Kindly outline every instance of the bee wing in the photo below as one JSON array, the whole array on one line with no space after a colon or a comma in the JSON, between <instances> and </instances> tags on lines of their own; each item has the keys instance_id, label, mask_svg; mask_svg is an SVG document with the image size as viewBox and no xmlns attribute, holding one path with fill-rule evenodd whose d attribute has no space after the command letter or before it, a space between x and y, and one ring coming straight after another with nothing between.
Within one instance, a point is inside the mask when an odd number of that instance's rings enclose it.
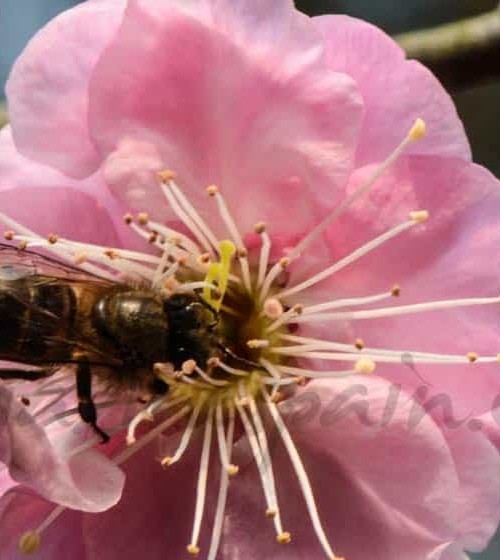
<instances>
[{"instance_id":1,"label":"bee wing","mask_svg":"<svg viewBox=\"0 0 500 560\"><path fill-rule=\"evenodd\" d=\"M6 282L16 280L24 277L36 275L78 282L94 282L99 284L108 286L113 285L112 281L103 278L61 261L54 257L27 249L21 250L8 244L0 243L0 282Z\"/></svg>"},{"instance_id":2,"label":"bee wing","mask_svg":"<svg viewBox=\"0 0 500 560\"><path fill-rule=\"evenodd\" d=\"M3 292L22 306L30 309L31 313L28 317L19 312L17 319L19 327L23 327L26 321L35 322L51 321L57 323L64 323L64 318L43 300L34 301L29 289L23 279L31 279L28 286L40 288L48 288L47 294L50 299L51 286L57 287L62 284L73 284L78 283L96 287L111 287L117 283L92 274L50 256L30 250L22 250L7 244L0 243L0 293ZM122 363L114 357L103 353L93 346L76 332L68 332L63 336L44 336L41 329L39 338L44 340L46 344L59 348L62 354L67 354L64 349L79 349L93 356L92 362L108 365L118 365ZM8 360L9 356L3 355L0 351L0 360Z\"/></svg>"}]
</instances>

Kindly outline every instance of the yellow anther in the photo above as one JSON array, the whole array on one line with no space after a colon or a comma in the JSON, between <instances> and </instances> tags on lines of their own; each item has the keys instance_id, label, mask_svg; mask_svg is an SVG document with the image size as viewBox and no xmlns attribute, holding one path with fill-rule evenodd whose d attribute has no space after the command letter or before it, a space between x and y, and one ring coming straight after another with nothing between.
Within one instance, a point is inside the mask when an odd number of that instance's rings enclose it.
<instances>
[{"instance_id":1,"label":"yellow anther","mask_svg":"<svg viewBox=\"0 0 500 560\"><path fill-rule=\"evenodd\" d=\"M281 303L278 299L274 298L269 298L265 300L263 307L263 311L266 317L274 320L279 318L284 312L283 307Z\"/></svg>"},{"instance_id":2,"label":"yellow anther","mask_svg":"<svg viewBox=\"0 0 500 560\"><path fill-rule=\"evenodd\" d=\"M50 244L56 244L58 240L58 236L55 234L52 233L48 235L47 239Z\"/></svg>"},{"instance_id":3,"label":"yellow anther","mask_svg":"<svg viewBox=\"0 0 500 560\"><path fill-rule=\"evenodd\" d=\"M17 248L22 251L26 249L28 245L28 242L24 240L21 240L18 244Z\"/></svg>"},{"instance_id":4,"label":"yellow anther","mask_svg":"<svg viewBox=\"0 0 500 560\"><path fill-rule=\"evenodd\" d=\"M5 239L9 241L13 240L15 235L15 232L11 230L8 230L4 232L4 239Z\"/></svg>"},{"instance_id":5,"label":"yellow anther","mask_svg":"<svg viewBox=\"0 0 500 560\"><path fill-rule=\"evenodd\" d=\"M190 360L186 360L182 365L182 373L186 375L190 375L194 372L196 368L196 364L195 360L191 359Z\"/></svg>"},{"instance_id":6,"label":"yellow anther","mask_svg":"<svg viewBox=\"0 0 500 560\"><path fill-rule=\"evenodd\" d=\"M255 224L254 229L255 233L260 234L264 233L266 230L266 223L264 222L259 222Z\"/></svg>"},{"instance_id":7,"label":"yellow anther","mask_svg":"<svg viewBox=\"0 0 500 560\"><path fill-rule=\"evenodd\" d=\"M194 544L189 544L186 548L187 551L190 555L197 556L200 554L200 547Z\"/></svg>"},{"instance_id":8,"label":"yellow anther","mask_svg":"<svg viewBox=\"0 0 500 560\"><path fill-rule=\"evenodd\" d=\"M20 539L18 547L21 553L26 555L30 555L36 553L40 548L41 543L41 539L40 534L34 531L30 531L23 534Z\"/></svg>"},{"instance_id":9,"label":"yellow anther","mask_svg":"<svg viewBox=\"0 0 500 560\"><path fill-rule=\"evenodd\" d=\"M417 118L409 133L409 138L414 141L420 140L425 136L426 132L426 124L424 120L420 118Z\"/></svg>"},{"instance_id":10,"label":"yellow anther","mask_svg":"<svg viewBox=\"0 0 500 560\"><path fill-rule=\"evenodd\" d=\"M168 456L166 457L164 457L161 461L161 466L162 468L166 468L170 466L172 463L172 457Z\"/></svg>"},{"instance_id":11,"label":"yellow anther","mask_svg":"<svg viewBox=\"0 0 500 560\"><path fill-rule=\"evenodd\" d=\"M288 257L282 257L279 262L282 269L286 269L290 264L291 263L291 259Z\"/></svg>"},{"instance_id":12,"label":"yellow anther","mask_svg":"<svg viewBox=\"0 0 500 560\"><path fill-rule=\"evenodd\" d=\"M217 194L219 190L217 186L215 185L211 185L207 187L206 191L208 195L212 197L216 195Z\"/></svg>"},{"instance_id":13,"label":"yellow anther","mask_svg":"<svg viewBox=\"0 0 500 560\"><path fill-rule=\"evenodd\" d=\"M355 346L358 350L362 350L365 348L365 344L363 340L360 338L359 338L355 340Z\"/></svg>"},{"instance_id":14,"label":"yellow anther","mask_svg":"<svg viewBox=\"0 0 500 560\"><path fill-rule=\"evenodd\" d=\"M428 220L429 216L429 212L425 210L419 210L421 211L416 211L410 212L410 216L409 214L410 219L416 223L424 223Z\"/></svg>"},{"instance_id":15,"label":"yellow anther","mask_svg":"<svg viewBox=\"0 0 500 560\"><path fill-rule=\"evenodd\" d=\"M395 297L399 297L401 294L401 287L397 284L393 286L391 290L391 295Z\"/></svg>"},{"instance_id":16,"label":"yellow anther","mask_svg":"<svg viewBox=\"0 0 500 560\"><path fill-rule=\"evenodd\" d=\"M171 170L166 169L157 173L157 175L159 179L162 183L167 183L172 180L176 179L176 173Z\"/></svg>"},{"instance_id":17,"label":"yellow anther","mask_svg":"<svg viewBox=\"0 0 500 560\"><path fill-rule=\"evenodd\" d=\"M239 472L239 466L238 466L234 464L230 464L227 468L227 472L229 476L236 476Z\"/></svg>"},{"instance_id":18,"label":"yellow anther","mask_svg":"<svg viewBox=\"0 0 500 560\"><path fill-rule=\"evenodd\" d=\"M291 541L291 534L288 532L284 532L277 535L276 539L279 544L289 544Z\"/></svg>"},{"instance_id":19,"label":"yellow anther","mask_svg":"<svg viewBox=\"0 0 500 560\"><path fill-rule=\"evenodd\" d=\"M472 363L476 362L478 359L478 354L474 352L468 352L466 358L467 356L468 361Z\"/></svg>"},{"instance_id":20,"label":"yellow anther","mask_svg":"<svg viewBox=\"0 0 500 560\"><path fill-rule=\"evenodd\" d=\"M246 342L247 347L251 349L258 349L268 347L270 343L269 340L261 339L251 339Z\"/></svg>"},{"instance_id":21,"label":"yellow anther","mask_svg":"<svg viewBox=\"0 0 500 560\"><path fill-rule=\"evenodd\" d=\"M149 222L149 216L147 213L143 212L142 212L137 215L137 220L139 224L139 225L144 226Z\"/></svg>"},{"instance_id":22,"label":"yellow anther","mask_svg":"<svg viewBox=\"0 0 500 560\"><path fill-rule=\"evenodd\" d=\"M354 368L357 374L369 374L373 373L376 367L376 365L374 361L366 358L360 358L355 364Z\"/></svg>"},{"instance_id":23,"label":"yellow anther","mask_svg":"<svg viewBox=\"0 0 500 560\"><path fill-rule=\"evenodd\" d=\"M277 510L273 508L268 508L266 511L266 517L270 518L268 519L273 519L275 518L277 514Z\"/></svg>"},{"instance_id":24,"label":"yellow anther","mask_svg":"<svg viewBox=\"0 0 500 560\"><path fill-rule=\"evenodd\" d=\"M220 262L210 264L204 281L210 284L216 284L218 293L214 294L210 287L205 287L203 291L203 297L207 303L211 305L218 312L221 306L223 297L227 288L229 277L232 259L236 251L235 245L230 240L224 240L219 243L219 248ZM219 297L213 297L218 294Z\"/></svg>"}]
</instances>

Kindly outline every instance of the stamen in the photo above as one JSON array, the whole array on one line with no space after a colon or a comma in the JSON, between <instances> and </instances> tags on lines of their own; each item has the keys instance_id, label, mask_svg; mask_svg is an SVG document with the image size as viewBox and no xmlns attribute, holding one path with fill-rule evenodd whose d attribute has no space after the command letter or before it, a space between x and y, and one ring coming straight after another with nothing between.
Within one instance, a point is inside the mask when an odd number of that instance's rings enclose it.
<instances>
[{"instance_id":1,"label":"stamen","mask_svg":"<svg viewBox=\"0 0 500 560\"><path fill-rule=\"evenodd\" d=\"M205 503L207 486L207 480L209 465L210 450L212 439L212 435L214 411L214 407L212 405L208 412L206 420L202 451L200 465L197 488L195 513L191 541L186 550L191 554L197 555L200 551L198 544Z\"/></svg>"},{"instance_id":2,"label":"stamen","mask_svg":"<svg viewBox=\"0 0 500 560\"><path fill-rule=\"evenodd\" d=\"M328 559L333 560L336 558L326 536L320 520L311 486L301 459L288 430L280 415L276 406L272 401L266 390L262 389L261 391L271 415L289 455L293 466L298 478L300 486L304 496L311 520L318 539L324 550Z\"/></svg>"},{"instance_id":3,"label":"stamen","mask_svg":"<svg viewBox=\"0 0 500 560\"><path fill-rule=\"evenodd\" d=\"M153 421L154 417L153 415L156 409L161 406L162 410L167 410L174 407L179 404L183 403L187 400L184 396L167 401L163 398L161 398L149 405L141 411L130 421L127 432L126 441L127 445L130 446L136 442L135 434L138 427L143 421Z\"/></svg>"},{"instance_id":4,"label":"stamen","mask_svg":"<svg viewBox=\"0 0 500 560\"><path fill-rule=\"evenodd\" d=\"M410 314L471 306L496 304L500 303L500 297L493 297L489 298L468 298L452 300L444 300L427 302L423 303L361 311L330 313L320 313L313 315L307 315L294 319L294 322L308 322L330 320L346 320L369 319Z\"/></svg>"},{"instance_id":5,"label":"stamen","mask_svg":"<svg viewBox=\"0 0 500 560\"><path fill-rule=\"evenodd\" d=\"M193 410L187 425L183 434L178 448L172 457L168 456L164 457L161 461L162 467L168 467L180 460L180 459L189 445L197 420L206 399L206 397L201 395Z\"/></svg>"},{"instance_id":6,"label":"stamen","mask_svg":"<svg viewBox=\"0 0 500 560\"><path fill-rule=\"evenodd\" d=\"M337 308L350 307L354 306L367 305L395 297L400 295L400 290L395 293L395 287L391 291L364 297L356 297L343 299L331 300L331 301L315 305L305 306L303 309L303 314L306 315Z\"/></svg>"},{"instance_id":7,"label":"stamen","mask_svg":"<svg viewBox=\"0 0 500 560\"><path fill-rule=\"evenodd\" d=\"M302 358L321 359L331 359L345 361L355 361L360 355L381 363L401 363L405 356L410 356L415 364L463 364L471 362L472 356L474 363L494 363L498 361L498 356L479 357L475 352L463 355L421 352L410 350L391 350L365 347L363 341L359 340L355 346L362 353L352 354L352 345L332 342L319 339L301 337L290 335L279 335L285 341L300 343L296 346L273 347L273 352ZM326 351L330 350L346 352L346 354L325 353L325 354L310 351Z\"/></svg>"},{"instance_id":8,"label":"stamen","mask_svg":"<svg viewBox=\"0 0 500 560\"><path fill-rule=\"evenodd\" d=\"M209 375L203 370L197 366L196 366L195 370L202 378L210 384L216 387L223 387L228 385L229 383L228 381L224 380L215 379Z\"/></svg>"},{"instance_id":9,"label":"stamen","mask_svg":"<svg viewBox=\"0 0 500 560\"><path fill-rule=\"evenodd\" d=\"M246 370L245 370L234 368L219 360L218 363L218 367L219 367L226 372L237 376L247 377L250 373Z\"/></svg>"},{"instance_id":10,"label":"stamen","mask_svg":"<svg viewBox=\"0 0 500 560\"><path fill-rule=\"evenodd\" d=\"M184 224L193 235L203 248L213 256L215 256L214 250L210 242L202 232L196 223L186 211L182 207L173 193L164 183L161 183L161 188L172 210L176 215Z\"/></svg>"},{"instance_id":11,"label":"stamen","mask_svg":"<svg viewBox=\"0 0 500 560\"><path fill-rule=\"evenodd\" d=\"M241 267L243 283L247 291L251 294L251 284L249 264L247 256L247 252L242 238L223 197L220 192L217 186L213 185L207 187L207 192L211 198L215 198L222 219L229 231L233 241L238 249L237 252L237 257Z\"/></svg>"},{"instance_id":12,"label":"stamen","mask_svg":"<svg viewBox=\"0 0 500 560\"><path fill-rule=\"evenodd\" d=\"M210 242L216 251L218 247L218 241L216 236L184 194L172 178L167 183L168 185L175 195L180 203L199 228L202 233ZM161 181L164 185L165 182Z\"/></svg>"},{"instance_id":13,"label":"stamen","mask_svg":"<svg viewBox=\"0 0 500 560\"><path fill-rule=\"evenodd\" d=\"M325 279L332 276L337 272L354 262L375 249L419 223L413 219L410 219L382 234L354 251L349 255L340 260L326 269L303 282L277 294L274 296L280 299L286 298L292 295L305 290Z\"/></svg>"},{"instance_id":14,"label":"stamen","mask_svg":"<svg viewBox=\"0 0 500 560\"><path fill-rule=\"evenodd\" d=\"M260 303L264 302L266 298L273 283L280 274L289 266L291 261L289 257L283 257L276 263L272 266L270 270L266 276L261 289L259 299Z\"/></svg>"},{"instance_id":15,"label":"stamen","mask_svg":"<svg viewBox=\"0 0 500 560\"><path fill-rule=\"evenodd\" d=\"M265 333L269 334L276 330L283 325L288 323L297 317L302 314L304 307L300 304L296 304L289 309L289 310L284 313L275 321L267 327L266 326Z\"/></svg>"},{"instance_id":16,"label":"stamen","mask_svg":"<svg viewBox=\"0 0 500 560\"><path fill-rule=\"evenodd\" d=\"M229 418L226 438L224 435L222 409L219 401L216 412L217 416L217 429L220 459L221 463L224 467L221 472L221 476L214 523L210 547L207 560L215 560L221 539L227 495L229 476L237 473L237 467L230 464L230 455L233 444L235 419L235 412L233 404L229 408Z\"/></svg>"},{"instance_id":17,"label":"stamen","mask_svg":"<svg viewBox=\"0 0 500 560\"><path fill-rule=\"evenodd\" d=\"M261 448L255 432L247 414L240 401L236 400L235 404L244 428L259 472L264 493L267 505L267 511L276 511L276 515L273 518L273 520L277 536L283 533L283 528L281 523L281 519L277 505L275 496L274 479L265 462Z\"/></svg>"},{"instance_id":18,"label":"stamen","mask_svg":"<svg viewBox=\"0 0 500 560\"><path fill-rule=\"evenodd\" d=\"M261 242L262 240L259 262L256 290L260 290L264 281L268 266L271 247L271 241L269 236L266 230L266 224L263 222L259 222L261 223L256 224L254 229L261 237Z\"/></svg>"},{"instance_id":19,"label":"stamen","mask_svg":"<svg viewBox=\"0 0 500 560\"><path fill-rule=\"evenodd\" d=\"M380 166L376 168L373 174L338 206L300 242L295 247L288 255L292 260L298 257L304 250L308 246L312 243L359 198L366 194L391 166L395 163L410 144L421 139L425 136L426 127L425 122L421 119L417 119L406 137L394 151Z\"/></svg>"},{"instance_id":20,"label":"stamen","mask_svg":"<svg viewBox=\"0 0 500 560\"><path fill-rule=\"evenodd\" d=\"M263 308L262 316L268 317L269 319L276 320L282 315L284 311L283 306L279 300L275 298L269 298L264 301Z\"/></svg>"}]
</instances>

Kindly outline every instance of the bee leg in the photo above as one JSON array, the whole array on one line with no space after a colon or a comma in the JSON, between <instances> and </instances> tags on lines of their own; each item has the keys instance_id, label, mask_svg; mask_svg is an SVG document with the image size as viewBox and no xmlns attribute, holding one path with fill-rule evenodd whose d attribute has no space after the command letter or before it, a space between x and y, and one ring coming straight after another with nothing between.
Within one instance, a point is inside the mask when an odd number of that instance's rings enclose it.
<instances>
[{"instance_id":1,"label":"bee leg","mask_svg":"<svg viewBox=\"0 0 500 560\"><path fill-rule=\"evenodd\" d=\"M0 379L7 380L13 379L29 381L34 381L45 378L49 376L52 370L44 369L31 370L21 369L0 369Z\"/></svg>"},{"instance_id":2,"label":"bee leg","mask_svg":"<svg viewBox=\"0 0 500 560\"><path fill-rule=\"evenodd\" d=\"M92 395L91 384L92 380L90 366L86 357L82 357L77 365L76 378L78 405L78 411L81 418L84 422L92 426L94 430L102 439L102 443L107 443L110 438L97 424L97 414L95 405L92 399Z\"/></svg>"}]
</instances>

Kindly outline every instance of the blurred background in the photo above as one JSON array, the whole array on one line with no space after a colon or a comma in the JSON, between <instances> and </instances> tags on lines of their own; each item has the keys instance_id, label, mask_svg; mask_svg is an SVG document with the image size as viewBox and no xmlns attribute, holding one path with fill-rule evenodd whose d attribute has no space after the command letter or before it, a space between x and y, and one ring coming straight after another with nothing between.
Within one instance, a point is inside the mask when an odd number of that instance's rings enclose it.
<instances>
[{"instance_id":1,"label":"blurred background","mask_svg":"<svg viewBox=\"0 0 500 560\"><path fill-rule=\"evenodd\" d=\"M470 138L476 162L484 164L500 177L500 40L478 51L437 61L424 57L453 96ZM311 15L330 13L345 13L374 23L392 35L396 35L472 17L493 10L498 4L498 0L407 0L403 2L398 0L296 0L297 8ZM12 64L30 37L47 21L63 10L80 2L73 0L0 0L0 82L2 89ZM500 534L485 553L472 556L476 560L500 560Z\"/></svg>"}]
</instances>

